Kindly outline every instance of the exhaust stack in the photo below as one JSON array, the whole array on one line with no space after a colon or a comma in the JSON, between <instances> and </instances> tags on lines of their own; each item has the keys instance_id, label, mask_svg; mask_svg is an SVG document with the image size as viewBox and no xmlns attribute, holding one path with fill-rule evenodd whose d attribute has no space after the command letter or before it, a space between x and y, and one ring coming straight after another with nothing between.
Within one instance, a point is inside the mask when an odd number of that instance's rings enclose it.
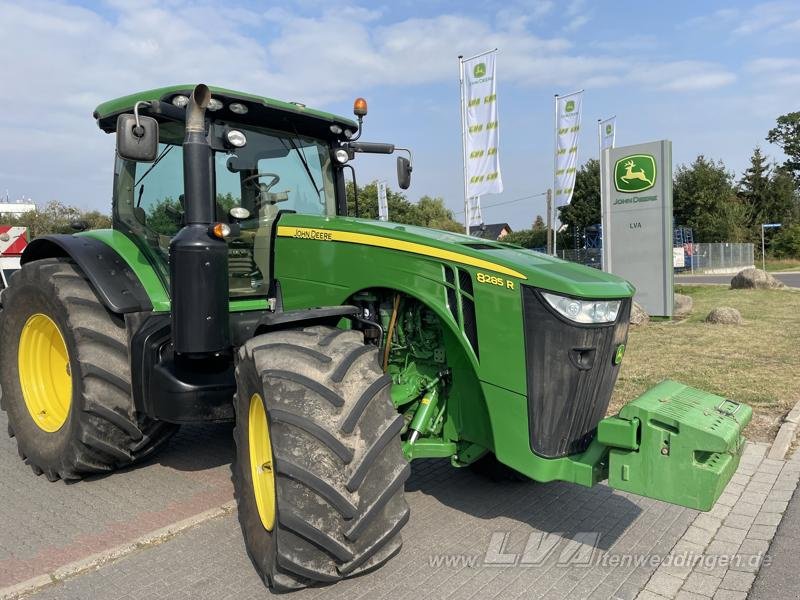
<instances>
[{"instance_id":1,"label":"exhaust stack","mask_svg":"<svg viewBox=\"0 0 800 600\"><path fill-rule=\"evenodd\" d=\"M211 91L203 83L193 89L186 111L185 136L183 146L184 207L185 225L170 243L170 283L173 345L176 355L186 358L208 358L228 352L230 348L228 312L229 289L228 284L228 249L226 243L210 234L209 228L216 218L216 190L213 153L206 137L205 112L211 97Z\"/></svg>"}]
</instances>

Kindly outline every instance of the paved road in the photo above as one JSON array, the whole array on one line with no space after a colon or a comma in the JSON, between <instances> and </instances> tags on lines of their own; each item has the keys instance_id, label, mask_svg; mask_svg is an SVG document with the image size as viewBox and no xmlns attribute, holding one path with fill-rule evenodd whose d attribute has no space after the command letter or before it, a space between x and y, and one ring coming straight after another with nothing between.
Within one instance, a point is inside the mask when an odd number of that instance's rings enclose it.
<instances>
[{"instance_id":1,"label":"paved road","mask_svg":"<svg viewBox=\"0 0 800 600\"><path fill-rule=\"evenodd\" d=\"M765 551L800 475L800 462L764 460L765 444L750 444L734 478L712 512L703 513L613 491L603 484L589 489L565 483L490 482L467 469L453 469L446 460L415 461L406 491L412 517L403 532L403 551L380 570L330 586L292 593L292 600L340 598L350 600L442 598L446 600L519 598L647 600L684 597L744 599L759 565L747 563L744 571L722 565L682 564L672 558L707 556L744 557ZM68 485L35 477L18 458L13 440L0 440L0 590L40 575L43 587L29 598L37 600L203 598L270 598L247 558L235 510L153 544L144 544L121 558L64 579L59 567L131 542L152 531L230 502L231 427L185 427L165 451L148 464ZM0 431L5 430L5 415L0 414Z\"/></svg>"},{"instance_id":2,"label":"paved road","mask_svg":"<svg viewBox=\"0 0 800 600\"><path fill-rule=\"evenodd\" d=\"M798 572L800 565L797 550L800 545L800 487L794 493L769 549L771 561L763 566L757 577L748 597L752 600L762 600L782 598L793 599L800 598L800 578Z\"/></svg>"},{"instance_id":3,"label":"paved road","mask_svg":"<svg viewBox=\"0 0 800 600\"><path fill-rule=\"evenodd\" d=\"M694 284L729 284L734 275L728 274L726 275L675 275L675 283ZM787 272L783 273L773 273L771 274L789 287L800 288L800 272Z\"/></svg>"}]
</instances>

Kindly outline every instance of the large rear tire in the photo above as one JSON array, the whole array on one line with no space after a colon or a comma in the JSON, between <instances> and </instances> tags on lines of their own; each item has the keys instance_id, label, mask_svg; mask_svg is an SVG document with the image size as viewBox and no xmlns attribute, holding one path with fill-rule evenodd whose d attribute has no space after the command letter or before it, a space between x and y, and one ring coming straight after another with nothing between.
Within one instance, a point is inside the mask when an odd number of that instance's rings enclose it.
<instances>
[{"instance_id":1,"label":"large rear tire","mask_svg":"<svg viewBox=\"0 0 800 600\"><path fill-rule=\"evenodd\" d=\"M127 337L124 320L106 309L79 268L67 258L54 258L27 263L15 276L2 296L3 305L0 317L0 407L8 413L9 435L16 438L19 453L37 475L44 473L50 481L79 479L88 474L107 472L130 464L151 454L169 438L178 426L152 420L136 412L132 400Z\"/></svg>"},{"instance_id":2,"label":"large rear tire","mask_svg":"<svg viewBox=\"0 0 800 600\"><path fill-rule=\"evenodd\" d=\"M377 568L397 553L402 545L399 532L410 516L402 487L411 470L401 451L400 432L403 422L390 401L390 380L379 367L377 347L364 344L362 333L325 327L312 328L270 333L253 338L238 351L235 438L237 449L233 475L239 518L250 558L264 581L275 591L289 591L322 582L333 582Z\"/></svg>"}]
</instances>

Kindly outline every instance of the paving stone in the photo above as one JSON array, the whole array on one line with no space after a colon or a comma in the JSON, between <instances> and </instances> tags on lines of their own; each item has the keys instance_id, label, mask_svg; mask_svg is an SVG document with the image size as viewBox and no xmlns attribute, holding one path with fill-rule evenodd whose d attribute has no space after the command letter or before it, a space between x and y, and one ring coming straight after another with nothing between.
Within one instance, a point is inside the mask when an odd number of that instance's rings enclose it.
<instances>
[{"instance_id":1,"label":"paving stone","mask_svg":"<svg viewBox=\"0 0 800 600\"><path fill-rule=\"evenodd\" d=\"M762 511L767 512L778 513L783 514L786 510L788 502L784 501L777 501L767 500L762 506Z\"/></svg>"},{"instance_id":2,"label":"paving stone","mask_svg":"<svg viewBox=\"0 0 800 600\"><path fill-rule=\"evenodd\" d=\"M720 588L743 592L747 592L750 588L755 578L755 574L751 573L733 571L729 571L725 576L720 584Z\"/></svg>"},{"instance_id":3,"label":"paving stone","mask_svg":"<svg viewBox=\"0 0 800 600\"><path fill-rule=\"evenodd\" d=\"M723 522L724 526L740 529L747 531L757 518L752 516L737 514L729 514Z\"/></svg>"},{"instance_id":4,"label":"paving stone","mask_svg":"<svg viewBox=\"0 0 800 600\"><path fill-rule=\"evenodd\" d=\"M717 503L707 514L712 517L721 520L725 518L731 512L732 508L731 506Z\"/></svg>"},{"instance_id":5,"label":"paving stone","mask_svg":"<svg viewBox=\"0 0 800 600\"><path fill-rule=\"evenodd\" d=\"M710 515L707 513L701 513L695 520L693 524L695 526L713 533L717 531L721 525L721 519Z\"/></svg>"},{"instance_id":6,"label":"paving stone","mask_svg":"<svg viewBox=\"0 0 800 600\"><path fill-rule=\"evenodd\" d=\"M753 525L763 525L776 526L780 523L782 516L780 513L770 513L762 511L754 518Z\"/></svg>"},{"instance_id":7,"label":"paving stone","mask_svg":"<svg viewBox=\"0 0 800 600\"><path fill-rule=\"evenodd\" d=\"M711 598L722 580L719 578L697 572L693 572L688 578L681 589L686 591L704 595Z\"/></svg>"},{"instance_id":8,"label":"paving stone","mask_svg":"<svg viewBox=\"0 0 800 600\"><path fill-rule=\"evenodd\" d=\"M738 496L744 491L746 486L741 484L736 483L732 480L728 484L725 489L725 493L730 493Z\"/></svg>"},{"instance_id":9,"label":"paving stone","mask_svg":"<svg viewBox=\"0 0 800 600\"><path fill-rule=\"evenodd\" d=\"M723 526L715 533L714 539L717 540L739 544L742 542L747 534L747 531L727 526Z\"/></svg>"},{"instance_id":10,"label":"paving stone","mask_svg":"<svg viewBox=\"0 0 800 600\"><path fill-rule=\"evenodd\" d=\"M718 589L714 596L713 595L713 600L747 600L747 592L742 592L734 591L730 590Z\"/></svg>"},{"instance_id":11,"label":"paving stone","mask_svg":"<svg viewBox=\"0 0 800 600\"><path fill-rule=\"evenodd\" d=\"M778 474L773 473L769 473L757 472L752 476L751 481L770 484L774 484L778 478Z\"/></svg>"},{"instance_id":12,"label":"paving stone","mask_svg":"<svg viewBox=\"0 0 800 600\"><path fill-rule=\"evenodd\" d=\"M708 600L709 596L694 593L686 591L681 591L675 596L675 600Z\"/></svg>"},{"instance_id":13,"label":"paving stone","mask_svg":"<svg viewBox=\"0 0 800 600\"><path fill-rule=\"evenodd\" d=\"M665 572L661 571L657 571L647 583L645 588L662 596L670 598L674 597L680 588L684 581L682 578L676 577Z\"/></svg>"},{"instance_id":14,"label":"paving stone","mask_svg":"<svg viewBox=\"0 0 800 600\"><path fill-rule=\"evenodd\" d=\"M768 499L772 501L784 501L788 502L791 498L793 494L793 490L777 490L773 489L768 495Z\"/></svg>"},{"instance_id":15,"label":"paving stone","mask_svg":"<svg viewBox=\"0 0 800 600\"><path fill-rule=\"evenodd\" d=\"M693 524L686 531L682 539L695 543L703 547L708 545L715 535L715 532L701 528Z\"/></svg>"},{"instance_id":16,"label":"paving stone","mask_svg":"<svg viewBox=\"0 0 800 600\"><path fill-rule=\"evenodd\" d=\"M665 600L666 597L660 595L648 590L644 590L637 595L637 600Z\"/></svg>"},{"instance_id":17,"label":"paving stone","mask_svg":"<svg viewBox=\"0 0 800 600\"><path fill-rule=\"evenodd\" d=\"M753 504L762 504L767 499L768 493L767 491L750 491L748 490L740 496L739 500L745 502Z\"/></svg>"},{"instance_id":18,"label":"paving stone","mask_svg":"<svg viewBox=\"0 0 800 600\"><path fill-rule=\"evenodd\" d=\"M732 508L731 513L734 514L741 514L751 516L756 516L761 509L763 505L753 504L745 502L740 501Z\"/></svg>"},{"instance_id":19,"label":"paving stone","mask_svg":"<svg viewBox=\"0 0 800 600\"><path fill-rule=\"evenodd\" d=\"M760 525L753 525L747 534L747 537L751 539L765 540L769 541L774 537L778 526Z\"/></svg>"},{"instance_id":20,"label":"paving stone","mask_svg":"<svg viewBox=\"0 0 800 600\"><path fill-rule=\"evenodd\" d=\"M728 491L724 491L717 500L717 504L721 504L727 506L733 506L737 501L740 497L740 494L733 493Z\"/></svg>"}]
</instances>

